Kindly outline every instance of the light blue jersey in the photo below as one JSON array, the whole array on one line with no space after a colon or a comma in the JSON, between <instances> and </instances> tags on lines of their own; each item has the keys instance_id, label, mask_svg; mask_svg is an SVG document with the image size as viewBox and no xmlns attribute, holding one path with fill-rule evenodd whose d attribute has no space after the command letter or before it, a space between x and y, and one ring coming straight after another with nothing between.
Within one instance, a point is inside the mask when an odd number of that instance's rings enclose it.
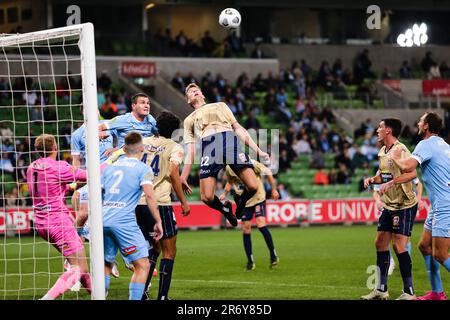
<instances>
[{"instance_id":1,"label":"light blue jersey","mask_svg":"<svg viewBox=\"0 0 450 320\"><path fill-rule=\"evenodd\" d=\"M126 114L118 116L106 122L107 129L110 130L111 134L117 137L118 143L118 148L120 148L124 145L124 141L125 137L128 133L133 131L140 133L143 137L147 137L152 136L157 133L156 121L153 116L149 115L145 118L143 122L138 121L133 115L132 113L126 113Z\"/></svg>"},{"instance_id":2,"label":"light blue jersey","mask_svg":"<svg viewBox=\"0 0 450 320\"><path fill-rule=\"evenodd\" d=\"M71 138L71 155L82 155L82 163L84 164L86 160L86 149L85 128L85 124L84 124L73 132ZM113 136L108 136L107 138L99 140L99 144L100 162L104 162L108 157L104 154L108 149L113 148ZM99 122L102 123L106 121L104 120Z\"/></svg>"},{"instance_id":3,"label":"light blue jersey","mask_svg":"<svg viewBox=\"0 0 450 320\"><path fill-rule=\"evenodd\" d=\"M135 212L135 208L142 194L142 186L146 184L152 184L152 180L153 174L151 168L147 166L136 158L122 157L112 164L107 166L102 173L101 177L103 192L103 220L104 226L115 226L136 223Z\"/></svg>"},{"instance_id":4,"label":"light blue jersey","mask_svg":"<svg viewBox=\"0 0 450 320\"><path fill-rule=\"evenodd\" d=\"M411 156L418 161L421 166L423 178L423 182L426 188L432 207L432 214L429 214L430 220L427 224L432 225L432 235L439 237L450 237L450 146L440 137L434 135L429 138L421 141L416 147Z\"/></svg>"}]
</instances>

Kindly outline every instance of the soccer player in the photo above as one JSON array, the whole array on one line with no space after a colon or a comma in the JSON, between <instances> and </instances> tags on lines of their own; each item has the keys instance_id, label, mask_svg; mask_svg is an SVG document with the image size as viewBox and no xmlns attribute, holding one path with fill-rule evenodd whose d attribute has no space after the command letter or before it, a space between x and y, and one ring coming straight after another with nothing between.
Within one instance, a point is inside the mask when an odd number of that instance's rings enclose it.
<instances>
[{"instance_id":1,"label":"soccer player","mask_svg":"<svg viewBox=\"0 0 450 320\"><path fill-rule=\"evenodd\" d=\"M373 197L375 201L377 209L378 209L381 214L384 205L381 199L381 196L379 191L381 187L382 186L378 184L374 184L373 186L372 184L373 190ZM416 192L418 203L418 211L422 210L423 206L422 196L423 188L422 184L418 178L417 176L413 181L414 185L416 185ZM388 275L392 275L395 267L395 261L392 255L391 248L389 245L390 263L388 271ZM411 257L411 242L409 238L408 241L406 245L406 249L409 253Z\"/></svg>"},{"instance_id":2,"label":"soccer player","mask_svg":"<svg viewBox=\"0 0 450 320\"><path fill-rule=\"evenodd\" d=\"M105 168L101 176L103 192L103 217L105 264L105 290L109 290L111 270L118 251L123 255L126 262L133 264L134 268L129 287L129 300L140 300L143 294L149 270L148 250L147 243L136 221L134 211L143 191L151 214L155 220L154 230L154 240L160 240L163 231L152 185L152 178L153 174L150 168L140 161L144 147L141 134L135 132L131 132L125 136L125 156Z\"/></svg>"},{"instance_id":3,"label":"soccer player","mask_svg":"<svg viewBox=\"0 0 450 320\"><path fill-rule=\"evenodd\" d=\"M419 243L419 248L424 257L432 291L419 298L421 300L446 300L441 281L439 264L443 265L450 272L450 259L449 254L450 240L450 146L442 138L438 136L442 128L442 120L440 116L434 112L427 112L420 119L418 123L419 134L422 139L414 150L411 156L405 158L402 156L405 150L399 150L393 154L393 159L398 166L405 172L413 172L420 164L423 175L423 181L428 193L432 208L428 215L424 225L423 233Z\"/></svg>"},{"instance_id":4,"label":"soccer player","mask_svg":"<svg viewBox=\"0 0 450 320\"><path fill-rule=\"evenodd\" d=\"M270 253L270 268L274 268L278 265L279 259L276 253L271 233L270 232L266 225L266 194L262 178L262 176L266 176L271 186L271 197L276 200L280 197L279 196L276 186L275 180L270 170L265 166L256 160L252 160L254 167L254 171L258 180L258 188L256 193L252 198L247 201L241 221L242 221L243 240L245 252L247 257L247 261L246 270L254 270L256 266L253 258L251 236L251 221L255 215L255 218L257 227L263 236ZM242 181L227 164L225 171L228 180L223 192L219 198L222 202L224 200L233 186L235 193L235 197L239 197L243 191Z\"/></svg>"},{"instance_id":5,"label":"soccer player","mask_svg":"<svg viewBox=\"0 0 450 320\"><path fill-rule=\"evenodd\" d=\"M400 120L392 118L381 119L377 130L378 136L378 140L383 142L383 146L378 153L379 161L379 169L376 176L364 179L364 187L366 188L372 184L388 183L395 184L392 190L382 195L382 199L384 206L378 222L377 236L375 243L377 251L377 265L380 271L380 277L378 287L367 295L360 297L365 300L377 300L375 299L387 300L389 296L387 285L388 272L390 261L389 246L392 239L395 252L397 256L403 281L403 293L396 299L401 300L413 300L416 298L414 293L412 281L412 263L410 255L406 249L406 245L411 234L412 229L417 210L417 198L413 190L412 183L408 182L417 176L415 170L409 174L403 174L398 166L396 166L392 159L393 150L399 148L407 150L403 144L397 140L403 126Z\"/></svg>"},{"instance_id":6,"label":"soccer player","mask_svg":"<svg viewBox=\"0 0 450 320\"><path fill-rule=\"evenodd\" d=\"M129 132L134 131L139 133L144 137L148 137L154 135L157 131L156 122L154 118L150 113L150 104L149 97L143 93L138 93L132 97L132 112L117 116L112 119L100 124L99 127L99 134L100 138L104 138L109 137L110 133L117 138L117 147L120 148L124 146L124 138Z\"/></svg>"},{"instance_id":7,"label":"soccer player","mask_svg":"<svg viewBox=\"0 0 450 320\"><path fill-rule=\"evenodd\" d=\"M74 167L63 161L57 161L58 149L54 135L42 134L35 140L35 149L40 153L40 158L30 164L27 170L27 183L33 203L35 228L38 234L54 246L69 262L71 267L60 276L53 287L45 294L42 300L54 300L80 281L89 293L91 292L91 282L84 247L71 219L70 214L65 202L66 185L74 181L86 181L86 171Z\"/></svg>"},{"instance_id":8,"label":"soccer player","mask_svg":"<svg viewBox=\"0 0 450 320\"><path fill-rule=\"evenodd\" d=\"M162 250L162 257L159 267L160 280L157 300L167 300L170 286L174 261L176 253L177 225L173 209L171 203L171 193L173 189L181 203L183 217L190 214L190 208L184 195L179 173L184 154L183 148L171 138L174 131L180 129L180 120L173 114L169 112L162 112L157 119L158 135L144 139L146 153L143 160L146 164L152 168L154 176L153 182L155 197L158 204L159 213L162 223L163 231L163 235L161 239L157 244L151 237L151 232L155 223L149 212L148 206L144 205L143 198L135 210L138 223L145 237L151 244L151 248L149 252L150 266L150 270L146 285L148 288L160 253ZM142 298L144 300L149 300L147 288Z\"/></svg>"},{"instance_id":9,"label":"soccer player","mask_svg":"<svg viewBox=\"0 0 450 320\"><path fill-rule=\"evenodd\" d=\"M188 103L195 109L184 121L184 142L187 148L187 153L181 179L184 188L187 193L191 192L187 180L195 155L196 148L195 143L197 138L201 139L201 148L202 152L200 168L200 184L201 200L210 207L220 212L225 216L232 226L237 226L237 219L241 218L247 201L257 192L258 184L256 176L253 170L253 166L248 155L242 151L238 137L265 161L269 161L269 155L261 150L242 126L237 121L228 106L222 102L206 104L204 96L199 86L193 83L186 86L185 95ZM227 163L243 183L245 187L237 205L236 216L232 212L230 200L222 203L215 194L217 176L219 172Z\"/></svg>"}]
</instances>

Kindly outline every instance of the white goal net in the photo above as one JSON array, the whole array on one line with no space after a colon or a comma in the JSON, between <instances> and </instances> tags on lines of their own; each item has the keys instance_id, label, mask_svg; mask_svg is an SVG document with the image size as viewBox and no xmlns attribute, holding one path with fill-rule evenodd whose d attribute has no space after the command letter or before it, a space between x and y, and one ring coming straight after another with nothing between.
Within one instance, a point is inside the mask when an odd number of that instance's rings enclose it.
<instances>
[{"instance_id":1,"label":"white goal net","mask_svg":"<svg viewBox=\"0 0 450 320\"><path fill-rule=\"evenodd\" d=\"M90 248L85 244L93 282L92 299L104 299L103 250L103 241L101 227L101 214L97 128L98 124L94 37L92 24L83 24L74 26L16 35L0 35L0 295L0 299L40 299L53 285L64 270L64 257L51 245L34 231L32 200L27 186L26 173L28 165L38 158L34 145L35 138L44 133L55 135L59 151L57 160L71 161L70 142L71 133L86 121L86 136L94 138L86 140L87 150L90 219L91 235ZM88 299L92 297L82 288L79 292L68 291L62 299ZM66 195L68 209L72 208L70 191ZM84 117L80 110L84 104Z\"/></svg>"}]
</instances>

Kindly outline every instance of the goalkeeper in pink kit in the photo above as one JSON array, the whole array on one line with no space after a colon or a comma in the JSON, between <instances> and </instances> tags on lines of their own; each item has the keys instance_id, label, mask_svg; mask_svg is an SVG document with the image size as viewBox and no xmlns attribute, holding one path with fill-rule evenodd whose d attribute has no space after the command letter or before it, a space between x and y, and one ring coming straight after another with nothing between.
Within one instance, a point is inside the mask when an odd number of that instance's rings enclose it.
<instances>
[{"instance_id":1,"label":"goalkeeper in pink kit","mask_svg":"<svg viewBox=\"0 0 450 320\"><path fill-rule=\"evenodd\" d=\"M78 235L65 203L66 185L76 181L87 181L86 171L73 167L65 161L56 161L58 150L54 135L42 134L35 140L35 148L41 157L31 163L27 170L27 183L33 203L35 229L39 235L50 243L69 261L71 268L62 274L51 289L47 293L41 300L53 300L68 290L78 281L91 293L91 282L84 248L81 240Z\"/></svg>"}]
</instances>

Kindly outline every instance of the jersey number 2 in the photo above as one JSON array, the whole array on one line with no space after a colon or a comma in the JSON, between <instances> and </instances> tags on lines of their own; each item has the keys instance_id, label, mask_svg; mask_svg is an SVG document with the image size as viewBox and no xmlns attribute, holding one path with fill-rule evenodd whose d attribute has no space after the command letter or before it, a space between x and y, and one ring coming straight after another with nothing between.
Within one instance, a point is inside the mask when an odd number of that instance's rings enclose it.
<instances>
[{"instance_id":1,"label":"jersey number 2","mask_svg":"<svg viewBox=\"0 0 450 320\"><path fill-rule=\"evenodd\" d=\"M150 165L153 171L154 176L157 177L159 173L159 162L160 156L156 154L152 161Z\"/></svg>"},{"instance_id":2,"label":"jersey number 2","mask_svg":"<svg viewBox=\"0 0 450 320\"><path fill-rule=\"evenodd\" d=\"M123 177L123 171L121 170L117 170L119 171L115 171L113 174L114 177L117 177L115 181L111 187L110 186L109 192L112 194L118 194L120 193L120 189L117 188L121 181L122 181Z\"/></svg>"}]
</instances>

